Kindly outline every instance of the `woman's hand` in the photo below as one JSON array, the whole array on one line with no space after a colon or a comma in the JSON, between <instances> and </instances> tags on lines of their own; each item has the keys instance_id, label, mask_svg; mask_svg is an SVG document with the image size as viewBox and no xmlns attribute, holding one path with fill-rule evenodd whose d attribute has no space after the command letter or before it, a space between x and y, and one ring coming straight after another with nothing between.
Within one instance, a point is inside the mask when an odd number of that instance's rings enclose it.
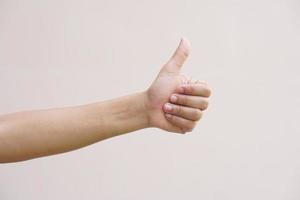
<instances>
[{"instance_id":1,"label":"woman's hand","mask_svg":"<svg viewBox=\"0 0 300 200\"><path fill-rule=\"evenodd\" d=\"M206 83L195 80L190 80L185 76L180 74L180 70L190 52L190 47L189 43L186 39L182 39L177 49L171 58L163 67L150 87L146 92L146 107L148 111L148 118L149 126L160 128L167 131L179 133L191 132L202 115L202 111L208 107L208 98L211 92Z\"/></svg>"}]
</instances>

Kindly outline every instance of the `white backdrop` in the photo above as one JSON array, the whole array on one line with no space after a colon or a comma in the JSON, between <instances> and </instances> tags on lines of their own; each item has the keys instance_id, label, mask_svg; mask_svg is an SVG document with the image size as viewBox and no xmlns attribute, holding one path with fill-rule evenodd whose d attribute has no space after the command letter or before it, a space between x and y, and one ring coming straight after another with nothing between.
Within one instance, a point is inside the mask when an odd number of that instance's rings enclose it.
<instances>
[{"instance_id":1,"label":"white backdrop","mask_svg":"<svg viewBox=\"0 0 300 200\"><path fill-rule=\"evenodd\" d=\"M283 200L300 200L300 130L299 126L300 106L300 58L300 0L195 0L191 1L169 0L164 1L120 0L54 0L50 1L26 0L0 0L0 114L24 110L82 104L109 99L146 89L176 47L182 34L191 40L192 54L183 71L188 75L207 81L213 90L210 107L193 133L185 135L172 134L156 129L141 130L127 135L116 137L70 153L12 164L0 164L0 200L102 199L109 200L155 199L224 200Z\"/></svg>"}]
</instances>

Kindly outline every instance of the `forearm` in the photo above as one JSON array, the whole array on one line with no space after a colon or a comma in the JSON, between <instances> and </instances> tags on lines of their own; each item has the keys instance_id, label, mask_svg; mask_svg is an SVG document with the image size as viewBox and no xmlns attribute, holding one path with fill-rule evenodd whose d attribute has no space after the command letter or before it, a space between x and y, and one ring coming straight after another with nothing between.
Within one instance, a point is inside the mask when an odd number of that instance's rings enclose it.
<instances>
[{"instance_id":1,"label":"forearm","mask_svg":"<svg viewBox=\"0 0 300 200\"><path fill-rule=\"evenodd\" d=\"M96 142L101 140L147 127L148 121L144 104L144 93L137 93L135 94L122 97L113 100L73 107L32 111L28 111L0 116L0 162L11 162L18 161L70 151Z\"/></svg>"}]
</instances>

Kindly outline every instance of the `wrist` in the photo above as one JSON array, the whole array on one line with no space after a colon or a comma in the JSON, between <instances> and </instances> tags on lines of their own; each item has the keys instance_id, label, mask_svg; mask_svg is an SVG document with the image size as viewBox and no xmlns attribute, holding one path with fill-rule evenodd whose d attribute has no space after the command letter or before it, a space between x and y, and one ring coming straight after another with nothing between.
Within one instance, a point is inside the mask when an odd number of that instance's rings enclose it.
<instances>
[{"instance_id":1,"label":"wrist","mask_svg":"<svg viewBox=\"0 0 300 200\"><path fill-rule=\"evenodd\" d=\"M112 106L112 109L115 110L113 120L120 121L122 125L126 130L126 132L130 132L141 129L150 127L149 126L148 114L147 101L147 93L145 92L140 92L122 97L115 100Z\"/></svg>"},{"instance_id":2,"label":"wrist","mask_svg":"<svg viewBox=\"0 0 300 200\"><path fill-rule=\"evenodd\" d=\"M148 97L147 90L139 93L138 94L138 98L139 98L138 102L140 102L138 108L141 120L144 128L149 128L151 126L150 123L149 110L148 101Z\"/></svg>"}]
</instances>

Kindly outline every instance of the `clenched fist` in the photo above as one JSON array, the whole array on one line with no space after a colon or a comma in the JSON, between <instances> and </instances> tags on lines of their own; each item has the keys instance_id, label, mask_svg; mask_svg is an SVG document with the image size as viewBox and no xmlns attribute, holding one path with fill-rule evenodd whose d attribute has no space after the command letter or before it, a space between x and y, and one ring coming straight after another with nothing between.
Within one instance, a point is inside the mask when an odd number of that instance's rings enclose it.
<instances>
[{"instance_id":1,"label":"clenched fist","mask_svg":"<svg viewBox=\"0 0 300 200\"><path fill-rule=\"evenodd\" d=\"M179 133L185 133L193 130L197 122L202 116L203 112L208 106L208 98L210 95L211 91L205 82L189 79L180 73L181 68L188 57L190 52L190 44L186 39L182 39L178 47L173 55L167 63L162 68L155 80L146 92L146 105L148 112L148 118L149 126L160 128L167 131Z\"/></svg>"}]
</instances>

